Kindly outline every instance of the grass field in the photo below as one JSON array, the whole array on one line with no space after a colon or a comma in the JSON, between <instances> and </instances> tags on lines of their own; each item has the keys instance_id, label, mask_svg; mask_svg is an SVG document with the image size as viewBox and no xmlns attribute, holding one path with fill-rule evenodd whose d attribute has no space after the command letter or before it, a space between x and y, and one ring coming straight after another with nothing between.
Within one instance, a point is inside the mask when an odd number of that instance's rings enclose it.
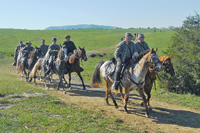
<instances>
[{"instance_id":1,"label":"grass field","mask_svg":"<svg viewBox=\"0 0 200 133\"><path fill-rule=\"evenodd\" d=\"M0 85L0 104L7 104L8 106L0 112L0 132L62 132L66 131L73 132L132 132L146 132L145 127L140 128L136 126L136 127L121 122L120 118L116 116L106 118L102 116L102 112L98 112L91 110L85 110L75 105L63 102L58 98L48 93L40 88L19 79L19 75L15 75L15 71L9 67L14 60L11 56L20 39L24 42L29 41L33 42L32 46L40 46L40 39L45 39L47 45L51 44L51 38L56 36L58 40L57 44L61 44L65 40L64 38L68 33L72 36L71 40L78 46L84 47L88 53L98 53L105 56L101 57L97 56L95 58L89 57L87 62L83 62L83 67L85 70L82 75L86 83L90 83L92 73L93 73L95 66L99 61L106 60L113 56L116 46L120 41L121 37L124 36L125 32L138 33L144 33L145 37L145 41L149 44L150 48L158 48L158 55L160 56L165 55L161 52L165 50L170 43L170 39L174 32L170 30L165 30L165 32L155 32L151 29L110 29L106 30L104 29L64 30L41 31L29 30L0 29ZM170 93L162 89L152 90L152 97L158 100L193 108L200 110L200 97L188 94L181 95ZM28 96L21 95L24 94L46 94L41 96L32 95Z\"/></svg>"}]
</instances>

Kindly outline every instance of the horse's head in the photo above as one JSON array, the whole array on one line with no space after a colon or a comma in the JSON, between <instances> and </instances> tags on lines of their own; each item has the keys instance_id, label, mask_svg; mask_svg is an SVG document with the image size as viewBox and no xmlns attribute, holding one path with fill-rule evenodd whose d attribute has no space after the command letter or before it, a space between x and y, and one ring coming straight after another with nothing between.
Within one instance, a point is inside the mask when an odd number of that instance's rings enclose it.
<instances>
[{"instance_id":1,"label":"horse's head","mask_svg":"<svg viewBox=\"0 0 200 133\"><path fill-rule=\"evenodd\" d=\"M83 48L79 47L78 52L78 57L82 59L81 60L87 61L87 59L86 52L84 46Z\"/></svg>"},{"instance_id":2,"label":"horse's head","mask_svg":"<svg viewBox=\"0 0 200 133\"><path fill-rule=\"evenodd\" d=\"M162 62L162 63L164 67L164 71L169 74L170 74L170 76L174 77L176 74L175 70L174 70L172 61L171 60L172 55L167 55L169 56L165 57L163 61Z\"/></svg>"},{"instance_id":3,"label":"horse's head","mask_svg":"<svg viewBox=\"0 0 200 133\"><path fill-rule=\"evenodd\" d=\"M152 71L159 72L157 71L162 71L164 68L160 60L159 61L159 56L156 54L157 50L158 49L155 50L152 48L149 53L149 57L148 57L147 61L150 65L150 68L152 68Z\"/></svg>"},{"instance_id":4,"label":"horse's head","mask_svg":"<svg viewBox=\"0 0 200 133\"><path fill-rule=\"evenodd\" d=\"M61 46L60 50L62 51L59 53L63 54L65 60L66 59L68 58L67 53L67 48L65 46Z\"/></svg>"},{"instance_id":5,"label":"horse's head","mask_svg":"<svg viewBox=\"0 0 200 133\"><path fill-rule=\"evenodd\" d=\"M37 56L41 58L44 57L44 53L42 52L40 48L35 46L35 52L37 55Z\"/></svg>"}]
</instances>

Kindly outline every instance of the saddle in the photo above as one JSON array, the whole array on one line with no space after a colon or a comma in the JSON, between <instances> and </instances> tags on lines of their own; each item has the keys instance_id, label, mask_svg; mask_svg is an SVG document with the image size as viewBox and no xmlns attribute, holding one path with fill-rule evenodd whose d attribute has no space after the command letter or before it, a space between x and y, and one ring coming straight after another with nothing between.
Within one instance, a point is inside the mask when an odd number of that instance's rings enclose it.
<instances>
[{"instance_id":1,"label":"saddle","mask_svg":"<svg viewBox=\"0 0 200 133\"><path fill-rule=\"evenodd\" d=\"M115 58L113 57L111 57L109 62L106 66L106 71L105 71L107 75L112 76L114 73L116 69L116 66L117 62ZM131 62L127 61L123 63L122 64L122 68L120 73L120 77L122 77L123 74L126 69L130 64L130 63Z\"/></svg>"}]
</instances>

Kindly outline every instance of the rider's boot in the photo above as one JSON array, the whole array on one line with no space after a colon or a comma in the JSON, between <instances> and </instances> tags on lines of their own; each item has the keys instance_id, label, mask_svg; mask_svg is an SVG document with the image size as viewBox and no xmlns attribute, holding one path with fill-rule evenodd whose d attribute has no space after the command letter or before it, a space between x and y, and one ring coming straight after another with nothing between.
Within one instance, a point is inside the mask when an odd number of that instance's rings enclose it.
<instances>
[{"instance_id":1,"label":"rider's boot","mask_svg":"<svg viewBox=\"0 0 200 133\"><path fill-rule=\"evenodd\" d=\"M114 82L111 87L116 90L118 90L119 83L120 77L120 72L115 72L114 75Z\"/></svg>"}]
</instances>

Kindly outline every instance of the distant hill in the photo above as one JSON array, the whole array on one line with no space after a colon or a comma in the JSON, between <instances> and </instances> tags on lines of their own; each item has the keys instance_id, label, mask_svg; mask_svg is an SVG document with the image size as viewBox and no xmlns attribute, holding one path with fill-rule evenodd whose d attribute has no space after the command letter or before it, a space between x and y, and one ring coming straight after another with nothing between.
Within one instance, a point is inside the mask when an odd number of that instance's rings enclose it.
<instances>
[{"instance_id":1,"label":"distant hill","mask_svg":"<svg viewBox=\"0 0 200 133\"><path fill-rule=\"evenodd\" d=\"M122 29L120 27L108 26L101 25L87 24L82 24L78 25L73 25L59 26L52 26L48 27L45 29L43 30L58 30L61 29L59 30L68 29Z\"/></svg>"}]
</instances>

